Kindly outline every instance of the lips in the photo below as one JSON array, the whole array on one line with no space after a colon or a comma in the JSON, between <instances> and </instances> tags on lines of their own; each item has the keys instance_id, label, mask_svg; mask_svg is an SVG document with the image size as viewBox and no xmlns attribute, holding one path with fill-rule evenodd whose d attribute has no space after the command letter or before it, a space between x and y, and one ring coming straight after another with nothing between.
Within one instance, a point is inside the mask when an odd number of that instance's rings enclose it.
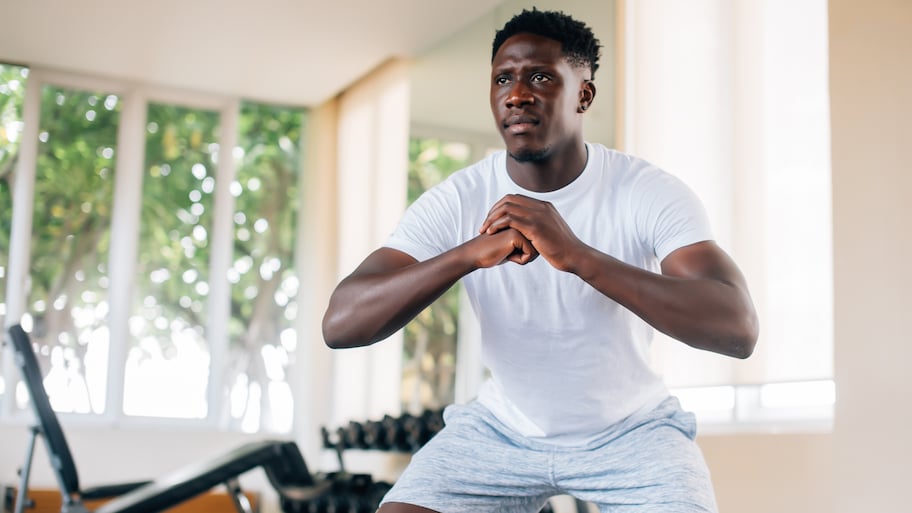
<instances>
[{"instance_id":1,"label":"lips","mask_svg":"<svg viewBox=\"0 0 912 513\"><path fill-rule=\"evenodd\" d=\"M539 120L534 117L525 115L509 116L503 123L504 129L508 132L514 134L522 133L532 129L539 124Z\"/></svg>"}]
</instances>

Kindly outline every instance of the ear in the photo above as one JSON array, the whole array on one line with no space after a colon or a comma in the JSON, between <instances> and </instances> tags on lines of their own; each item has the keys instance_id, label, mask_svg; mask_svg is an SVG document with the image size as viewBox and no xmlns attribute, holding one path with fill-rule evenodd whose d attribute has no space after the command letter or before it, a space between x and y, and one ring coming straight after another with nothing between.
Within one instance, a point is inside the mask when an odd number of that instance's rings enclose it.
<instances>
[{"instance_id":1,"label":"ear","mask_svg":"<svg viewBox=\"0 0 912 513\"><path fill-rule=\"evenodd\" d=\"M594 100L596 93L596 86L592 80L584 80L580 87L579 98L578 113L582 113L590 108Z\"/></svg>"}]
</instances>

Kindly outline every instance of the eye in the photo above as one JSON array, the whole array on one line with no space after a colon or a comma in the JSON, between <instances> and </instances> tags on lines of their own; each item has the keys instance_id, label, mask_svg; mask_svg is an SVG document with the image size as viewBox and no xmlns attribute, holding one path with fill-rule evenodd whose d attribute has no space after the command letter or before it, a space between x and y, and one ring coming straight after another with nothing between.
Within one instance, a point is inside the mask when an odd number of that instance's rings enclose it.
<instances>
[{"instance_id":1,"label":"eye","mask_svg":"<svg viewBox=\"0 0 912 513\"><path fill-rule=\"evenodd\" d=\"M531 82L535 83L538 82L544 82L550 80L550 77L542 73L534 73L530 78Z\"/></svg>"},{"instance_id":2,"label":"eye","mask_svg":"<svg viewBox=\"0 0 912 513\"><path fill-rule=\"evenodd\" d=\"M508 76L506 75L499 75L495 77L494 82L497 85L503 85L508 84L510 80Z\"/></svg>"}]
</instances>

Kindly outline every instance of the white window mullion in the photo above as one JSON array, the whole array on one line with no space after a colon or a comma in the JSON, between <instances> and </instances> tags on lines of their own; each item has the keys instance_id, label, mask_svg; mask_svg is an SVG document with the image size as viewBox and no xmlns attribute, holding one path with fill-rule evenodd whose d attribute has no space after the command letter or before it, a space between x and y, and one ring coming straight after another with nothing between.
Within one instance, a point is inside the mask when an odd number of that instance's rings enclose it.
<instances>
[{"instance_id":1,"label":"white window mullion","mask_svg":"<svg viewBox=\"0 0 912 513\"><path fill-rule=\"evenodd\" d=\"M209 421L224 429L228 426L229 404L223 394L226 387L227 370L230 364L228 323L230 318L231 292L227 274L233 258L233 223L235 202L230 190L231 183L235 180L236 168L233 153L237 145L240 104L239 100L232 100L220 111L218 160L216 172L213 220L209 277L209 320L207 341L210 353L210 372L207 396Z\"/></svg>"},{"instance_id":2,"label":"white window mullion","mask_svg":"<svg viewBox=\"0 0 912 513\"><path fill-rule=\"evenodd\" d=\"M20 138L19 154L12 190L12 204L13 210L8 261L8 270L6 286L6 301L7 309L4 328L18 323L26 310L25 304L27 295L33 211L41 96L41 83L39 77L33 72L27 81L23 112L23 128ZM11 345L4 359L3 376L10 377L18 375L14 364ZM3 413L13 412L15 393L6 393L3 397ZM14 387L10 386L6 390L14 391Z\"/></svg>"},{"instance_id":3,"label":"white window mullion","mask_svg":"<svg viewBox=\"0 0 912 513\"><path fill-rule=\"evenodd\" d=\"M145 146L145 131L147 104L144 95L133 91L124 95L118 132L114 201L112 209L111 240L116 242L111 244L109 256L110 281L109 298L110 303L109 326L109 373L107 391L106 412L116 418L123 417L123 397L126 361L131 337L129 323L133 301L133 284L136 271L137 255L139 240Z\"/></svg>"}]
</instances>

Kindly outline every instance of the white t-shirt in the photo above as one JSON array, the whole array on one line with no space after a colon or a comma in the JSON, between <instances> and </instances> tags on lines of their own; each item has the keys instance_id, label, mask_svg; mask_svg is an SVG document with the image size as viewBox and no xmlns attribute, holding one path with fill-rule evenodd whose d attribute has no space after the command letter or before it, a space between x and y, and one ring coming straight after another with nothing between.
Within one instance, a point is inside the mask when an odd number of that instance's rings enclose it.
<instances>
[{"instance_id":1,"label":"white t-shirt","mask_svg":"<svg viewBox=\"0 0 912 513\"><path fill-rule=\"evenodd\" d=\"M574 275L554 269L543 257L525 265L510 263L475 271L461 279L481 325L482 359L493 375L481 388L478 399L504 423L521 434L561 445L581 445L632 413L653 408L669 395L663 381L649 367L649 348L654 328ZM522 189L508 175L503 150L458 172L414 201L384 246L402 251L422 262L474 238L492 205L506 194L520 194L552 203L579 239L591 246L626 263L658 273L660 261L675 249L712 238L708 220L701 202L683 182L643 160L587 142L588 162L581 176L560 190L542 193Z\"/></svg>"}]
</instances>

